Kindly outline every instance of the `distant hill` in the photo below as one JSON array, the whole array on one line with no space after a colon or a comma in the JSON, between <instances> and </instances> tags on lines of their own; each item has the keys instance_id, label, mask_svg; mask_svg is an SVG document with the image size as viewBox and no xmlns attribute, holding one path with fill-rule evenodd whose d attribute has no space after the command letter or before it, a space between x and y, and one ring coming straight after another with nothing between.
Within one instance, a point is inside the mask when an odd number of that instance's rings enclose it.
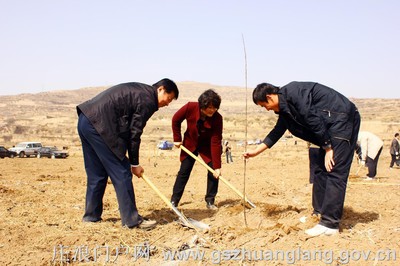
<instances>
[{"instance_id":1,"label":"distant hill","mask_svg":"<svg viewBox=\"0 0 400 266\"><path fill-rule=\"evenodd\" d=\"M35 139L44 141L52 145L78 145L79 141L76 130L76 105L96 95L108 87L89 87L75 90L63 90L43 92L34 94L23 94L8 96L0 96L0 133L3 139L0 138L0 144L11 146L20 141ZM188 101L197 101L198 96L206 89L213 88L221 95L222 100L220 112L224 117L224 132L228 138L237 139L243 139L246 126L246 88L239 87L218 86L206 83L188 82L179 82L178 86L180 91L179 99L166 108L162 108L153 115L144 132L152 135L156 134L158 138L170 138L170 120L174 112ZM358 107L362 116L363 124L366 130L382 132L389 139L395 131L400 131L400 99L352 99ZM263 137L267 130L271 129L275 122L276 116L273 112L267 112L253 103L251 96L253 88L247 88L247 128L251 128L249 138ZM376 123L382 124L386 128L376 128Z\"/></svg>"}]
</instances>

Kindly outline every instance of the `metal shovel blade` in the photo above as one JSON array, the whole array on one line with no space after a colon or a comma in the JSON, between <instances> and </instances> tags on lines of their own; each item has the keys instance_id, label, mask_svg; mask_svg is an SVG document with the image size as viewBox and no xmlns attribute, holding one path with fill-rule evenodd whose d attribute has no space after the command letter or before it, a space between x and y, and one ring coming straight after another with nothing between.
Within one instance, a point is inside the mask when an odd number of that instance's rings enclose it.
<instances>
[{"instance_id":1,"label":"metal shovel blade","mask_svg":"<svg viewBox=\"0 0 400 266\"><path fill-rule=\"evenodd\" d=\"M180 216L179 219L178 223L179 223L184 226L190 228L194 229L198 229L202 230L207 231L211 228L210 227L208 224L195 220L191 218L182 219Z\"/></svg>"},{"instance_id":2,"label":"metal shovel blade","mask_svg":"<svg viewBox=\"0 0 400 266\"><path fill-rule=\"evenodd\" d=\"M188 220L191 224L199 229L203 230L207 230L207 232L210 228L210 226L208 224L195 220L191 218L187 218Z\"/></svg>"},{"instance_id":3,"label":"metal shovel blade","mask_svg":"<svg viewBox=\"0 0 400 266\"><path fill-rule=\"evenodd\" d=\"M208 231L210 228L210 226L209 225L199 221L187 217L179 211L176 207L171 204L171 207L176 214L178 215L180 224L189 228L196 229L204 230Z\"/></svg>"}]
</instances>

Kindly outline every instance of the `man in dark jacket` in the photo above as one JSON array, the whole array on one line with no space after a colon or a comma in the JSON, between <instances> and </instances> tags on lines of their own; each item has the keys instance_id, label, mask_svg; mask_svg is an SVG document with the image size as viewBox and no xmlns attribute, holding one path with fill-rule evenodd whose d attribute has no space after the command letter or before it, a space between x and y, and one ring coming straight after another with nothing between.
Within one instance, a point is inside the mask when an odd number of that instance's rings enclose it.
<instances>
[{"instance_id":1,"label":"man in dark jacket","mask_svg":"<svg viewBox=\"0 0 400 266\"><path fill-rule=\"evenodd\" d=\"M253 100L255 104L273 111L279 115L277 123L273 129L256 149L243 154L245 158L254 157L274 145L287 130L296 136L320 147L318 160L319 174L314 180L312 201L315 214L321 214L321 221L313 228L306 230L307 235L316 236L323 234L330 235L338 233L339 225L342 215L347 183L360 125L360 116L355 105L345 97L333 89L314 82L292 82L281 88L267 83L259 84L253 92Z\"/></svg>"},{"instance_id":2,"label":"man in dark jacket","mask_svg":"<svg viewBox=\"0 0 400 266\"><path fill-rule=\"evenodd\" d=\"M85 212L83 222L100 222L103 209L103 197L109 176L115 189L121 217L122 225L130 228L137 227L149 230L155 226L155 221L144 220L138 213L132 181L132 173L140 178L144 171L139 162L139 150L142 132L149 118L161 107L167 106L174 99L178 98L179 92L175 83L168 79L163 79L152 86L140 83L125 83L114 86L102 92L93 98L77 106L78 118L78 132L81 139L87 178L87 186ZM128 151L129 159L125 156Z\"/></svg>"}]
</instances>

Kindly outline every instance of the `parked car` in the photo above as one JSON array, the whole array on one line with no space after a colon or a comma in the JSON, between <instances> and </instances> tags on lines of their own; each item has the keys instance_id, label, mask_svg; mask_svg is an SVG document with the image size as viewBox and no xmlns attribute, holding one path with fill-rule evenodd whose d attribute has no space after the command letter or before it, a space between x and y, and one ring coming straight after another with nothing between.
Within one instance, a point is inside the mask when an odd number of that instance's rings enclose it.
<instances>
[{"instance_id":1,"label":"parked car","mask_svg":"<svg viewBox=\"0 0 400 266\"><path fill-rule=\"evenodd\" d=\"M249 140L247 141L247 145L258 145L262 143L262 140L260 139L257 139L253 140ZM245 142L246 141L238 141L236 144L236 145L242 147L240 146L244 146Z\"/></svg>"},{"instance_id":2,"label":"parked car","mask_svg":"<svg viewBox=\"0 0 400 266\"><path fill-rule=\"evenodd\" d=\"M3 146L0 146L0 158L6 158L4 157L14 158L16 155L17 157L17 153L13 151L11 151L7 149Z\"/></svg>"},{"instance_id":3,"label":"parked car","mask_svg":"<svg viewBox=\"0 0 400 266\"><path fill-rule=\"evenodd\" d=\"M64 150L60 150L56 148L58 147L52 146L54 147L41 147L37 152L37 158L45 157L54 159L55 158L67 158L69 155L68 151Z\"/></svg>"},{"instance_id":4,"label":"parked car","mask_svg":"<svg viewBox=\"0 0 400 266\"><path fill-rule=\"evenodd\" d=\"M246 141L241 141L243 140L239 141L235 144L239 147L240 147L244 146L245 142Z\"/></svg>"},{"instance_id":5,"label":"parked car","mask_svg":"<svg viewBox=\"0 0 400 266\"><path fill-rule=\"evenodd\" d=\"M247 143L249 145L258 145L262 143L262 140L260 139L257 139L253 140L248 140Z\"/></svg>"},{"instance_id":6,"label":"parked car","mask_svg":"<svg viewBox=\"0 0 400 266\"><path fill-rule=\"evenodd\" d=\"M172 142L168 141L160 141L157 146L159 149L164 150L172 150L172 149L174 145Z\"/></svg>"},{"instance_id":7,"label":"parked car","mask_svg":"<svg viewBox=\"0 0 400 266\"><path fill-rule=\"evenodd\" d=\"M22 143L18 143L15 147L8 149L11 151L13 151L17 153L20 158L27 156L28 157L32 156L36 156L37 152L42 146L43 145L39 142L20 142Z\"/></svg>"}]
</instances>

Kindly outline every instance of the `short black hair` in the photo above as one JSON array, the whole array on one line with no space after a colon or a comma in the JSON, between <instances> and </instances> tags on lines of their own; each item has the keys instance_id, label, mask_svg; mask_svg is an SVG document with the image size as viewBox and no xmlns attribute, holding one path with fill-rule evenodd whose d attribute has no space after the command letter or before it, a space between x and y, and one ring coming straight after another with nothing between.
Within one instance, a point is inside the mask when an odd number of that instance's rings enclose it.
<instances>
[{"instance_id":1,"label":"short black hair","mask_svg":"<svg viewBox=\"0 0 400 266\"><path fill-rule=\"evenodd\" d=\"M399 135L399 133L395 133L395 137L398 137Z\"/></svg>"},{"instance_id":2,"label":"short black hair","mask_svg":"<svg viewBox=\"0 0 400 266\"><path fill-rule=\"evenodd\" d=\"M267 102L266 95L272 94L276 94L278 93L280 88L271 84L267 83L260 83L262 84L258 84L256 88L253 91L253 102L257 105L258 102Z\"/></svg>"},{"instance_id":3,"label":"short black hair","mask_svg":"<svg viewBox=\"0 0 400 266\"><path fill-rule=\"evenodd\" d=\"M208 89L201 94L198 99L200 109L205 109L211 105L216 108L219 109L221 101L221 97L215 91L211 89Z\"/></svg>"},{"instance_id":4,"label":"short black hair","mask_svg":"<svg viewBox=\"0 0 400 266\"><path fill-rule=\"evenodd\" d=\"M166 94L167 93L175 92L174 93L176 101L177 100L179 95L179 91L177 86L174 81L171 80L167 78L164 78L152 85L154 87L157 89L158 88L161 86L164 86Z\"/></svg>"}]
</instances>

